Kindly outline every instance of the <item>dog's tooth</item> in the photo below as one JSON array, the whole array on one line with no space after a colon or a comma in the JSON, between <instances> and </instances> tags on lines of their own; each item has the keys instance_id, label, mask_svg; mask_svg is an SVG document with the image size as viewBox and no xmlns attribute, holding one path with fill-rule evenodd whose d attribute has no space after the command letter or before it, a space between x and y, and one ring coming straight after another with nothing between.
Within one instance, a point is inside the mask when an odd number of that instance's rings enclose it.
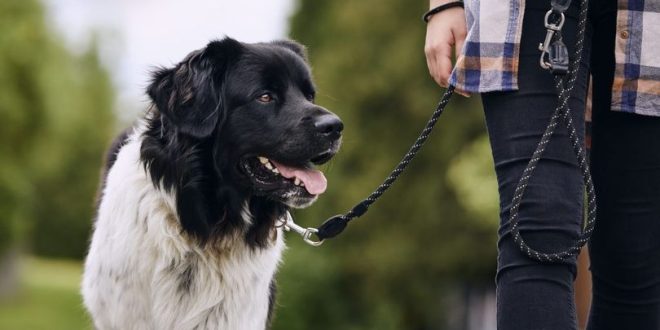
<instances>
[{"instance_id":1,"label":"dog's tooth","mask_svg":"<svg viewBox=\"0 0 660 330\"><path fill-rule=\"evenodd\" d=\"M273 166L270 162L266 162L265 165L265 167L269 169L270 170L272 170L274 167Z\"/></svg>"},{"instance_id":2,"label":"dog's tooth","mask_svg":"<svg viewBox=\"0 0 660 330\"><path fill-rule=\"evenodd\" d=\"M273 168L271 171L276 174L279 174L280 173L278 169L277 168Z\"/></svg>"},{"instance_id":3,"label":"dog's tooth","mask_svg":"<svg viewBox=\"0 0 660 330\"><path fill-rule=\"evenodd\" d=\"M300 186L302 187L306 187L305 186L304 182L300 182Z\"/></svg>"},{"instance_id":4,"label":"dog's tooth","mask_svg":"<svg viewBox=\"0 0 660 330\"><path fill-rule=\"evenodd\" d=\"M296 185L300 185L301 183L300 179L297 177L296 177L294 181L295 186Z\"/></svg>"},{"instance_id":5,"label":"dog's tooth","mask_svg":"<svg viewBox=\"0 0 660 330\"><path fill-rule=\"evenodd\" d=\"M258 157L259 161L263 164L265 164L269 163L269 160L265 157L260 157L262 156Z\"/></svg>"}]
</instances>

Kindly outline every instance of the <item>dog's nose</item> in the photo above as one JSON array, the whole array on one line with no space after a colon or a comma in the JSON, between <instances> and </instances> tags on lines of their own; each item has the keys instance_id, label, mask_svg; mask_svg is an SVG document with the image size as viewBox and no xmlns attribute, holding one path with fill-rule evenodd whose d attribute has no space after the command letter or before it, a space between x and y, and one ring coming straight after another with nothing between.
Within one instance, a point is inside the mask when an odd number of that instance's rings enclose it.
<instances>
[{"instance_id":1,"label":"dog's nose","mask_svg":"<svg viewBox=\"0 0 660 330\"><path fill-rule=\"evenodd\" d=\"M338 138L343 130L343 122L336 115L332 114L325 114L316 118L314 122L314 126L317 132L323 135L331 137Z\"/></svg>"}]
</instances>

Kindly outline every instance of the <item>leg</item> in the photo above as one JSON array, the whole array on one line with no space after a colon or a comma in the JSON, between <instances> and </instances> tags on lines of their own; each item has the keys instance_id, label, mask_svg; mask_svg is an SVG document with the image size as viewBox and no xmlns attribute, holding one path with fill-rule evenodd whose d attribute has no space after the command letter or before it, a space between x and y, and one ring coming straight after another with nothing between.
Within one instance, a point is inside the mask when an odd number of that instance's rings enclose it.
<instances>
[{"instance_id":1,"label":"leg","mask_svg":"<svg viewBox=\"0 0 660 330\"><path fill-rule=\"evenodd\" d=\"M497 324L499 330L522 329L546 329L567 330L576 328L575 307L573 299L573 282L576 272L575 259L564 264L542 264L527 258L514 244L509 230L508 217L514 190L523 171L543 133L556 106L557 95L551 74L539 67L538 61L540 54L537 48L538 42L543 40L545 33L543 18L549 7L549 1L535 1L527 1L522 39L519 72L520 90L515 92L486 93L482 97L499 186L501 213L501 225L499 229L497 287ZM520 226L522 235L531 246L543 252L562 251L572 244L580 231L583 191L582 180L566 129L560 125L537 168L520 209ZM586 89L587 60L581 62L582 68L570 104L574 121L581 136L584 131L584 97ZM564 30L564 37L572 55L576 35L577 9L571 7Z\"/></svg>"},{"instance_id":2,"label":"leg","mask_svg":"<svg viewBox=\"0 0 660 330\"><path fill-rule=\"evenodd\" d=\"M603 33L593 37L593 54L592 65L594 81L593 90L593 110L592 170L598 202L597 225L590 244L591 264L593 283L593 300L588 329L600 330L609 329L660 329L660 118L610 111L611 93L614 65L614 40L616 21L616 1L608 0L599 3L593 15L595 28Z\"/></svg>"}]
</instances>

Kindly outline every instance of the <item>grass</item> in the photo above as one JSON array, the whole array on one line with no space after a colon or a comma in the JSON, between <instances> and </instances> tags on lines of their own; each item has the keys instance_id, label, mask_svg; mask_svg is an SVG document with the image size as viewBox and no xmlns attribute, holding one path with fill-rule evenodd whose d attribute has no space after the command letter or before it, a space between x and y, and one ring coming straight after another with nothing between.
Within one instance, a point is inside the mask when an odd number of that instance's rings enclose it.
<instances>
[{"instance_id":1,"label":"grass","mask_svg":"<svg viewBox=\"0 0 660 330\"><path fill-rule=\"evenodd\" d=\"M25 329L36 330L52 330L91 329L91 323L84 310L79 292L79 286L82 269L81 263L70 261L60 261L32 258L23 260L22 270L21 287L17 295L9 300L0 302L0 330L21 330Z\"/></svg>"}]
</instances>

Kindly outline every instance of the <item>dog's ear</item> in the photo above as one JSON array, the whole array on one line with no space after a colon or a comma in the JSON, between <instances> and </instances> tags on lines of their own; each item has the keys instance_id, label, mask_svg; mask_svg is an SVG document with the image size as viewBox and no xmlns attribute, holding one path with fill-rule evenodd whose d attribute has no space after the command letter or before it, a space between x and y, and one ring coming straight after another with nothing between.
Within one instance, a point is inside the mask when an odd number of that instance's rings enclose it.
<instances>
[{"instance_id":1,"label":"dog's ear","mask_svg":"<svg viewBox=\"0 0 660 330\"><path fill-rule=\"evenodd\" d=\"M306 47L299 43L295 41L291 40L278 40L270 42L272 43L272 44L289 49L301 57L306 62L308 62L308 58L307 51Z\"/></svg>"},{"instance_id":2,"label":"dog's ear","mask_svg":"<svg viewBox=\"0 0 660 330\"><path fill-rule=\"evenodd\" d=\"M154 73L152 81L147 90L148 94L161 113L172 122L180 132L198 138L208 137L214 130L224 113L221 91L227 69L239 54L242 48L241 42L228 38L209 43L206 48L192 52L182 61L173 68L159 70Z\"/></svg>"}]
</instances>

